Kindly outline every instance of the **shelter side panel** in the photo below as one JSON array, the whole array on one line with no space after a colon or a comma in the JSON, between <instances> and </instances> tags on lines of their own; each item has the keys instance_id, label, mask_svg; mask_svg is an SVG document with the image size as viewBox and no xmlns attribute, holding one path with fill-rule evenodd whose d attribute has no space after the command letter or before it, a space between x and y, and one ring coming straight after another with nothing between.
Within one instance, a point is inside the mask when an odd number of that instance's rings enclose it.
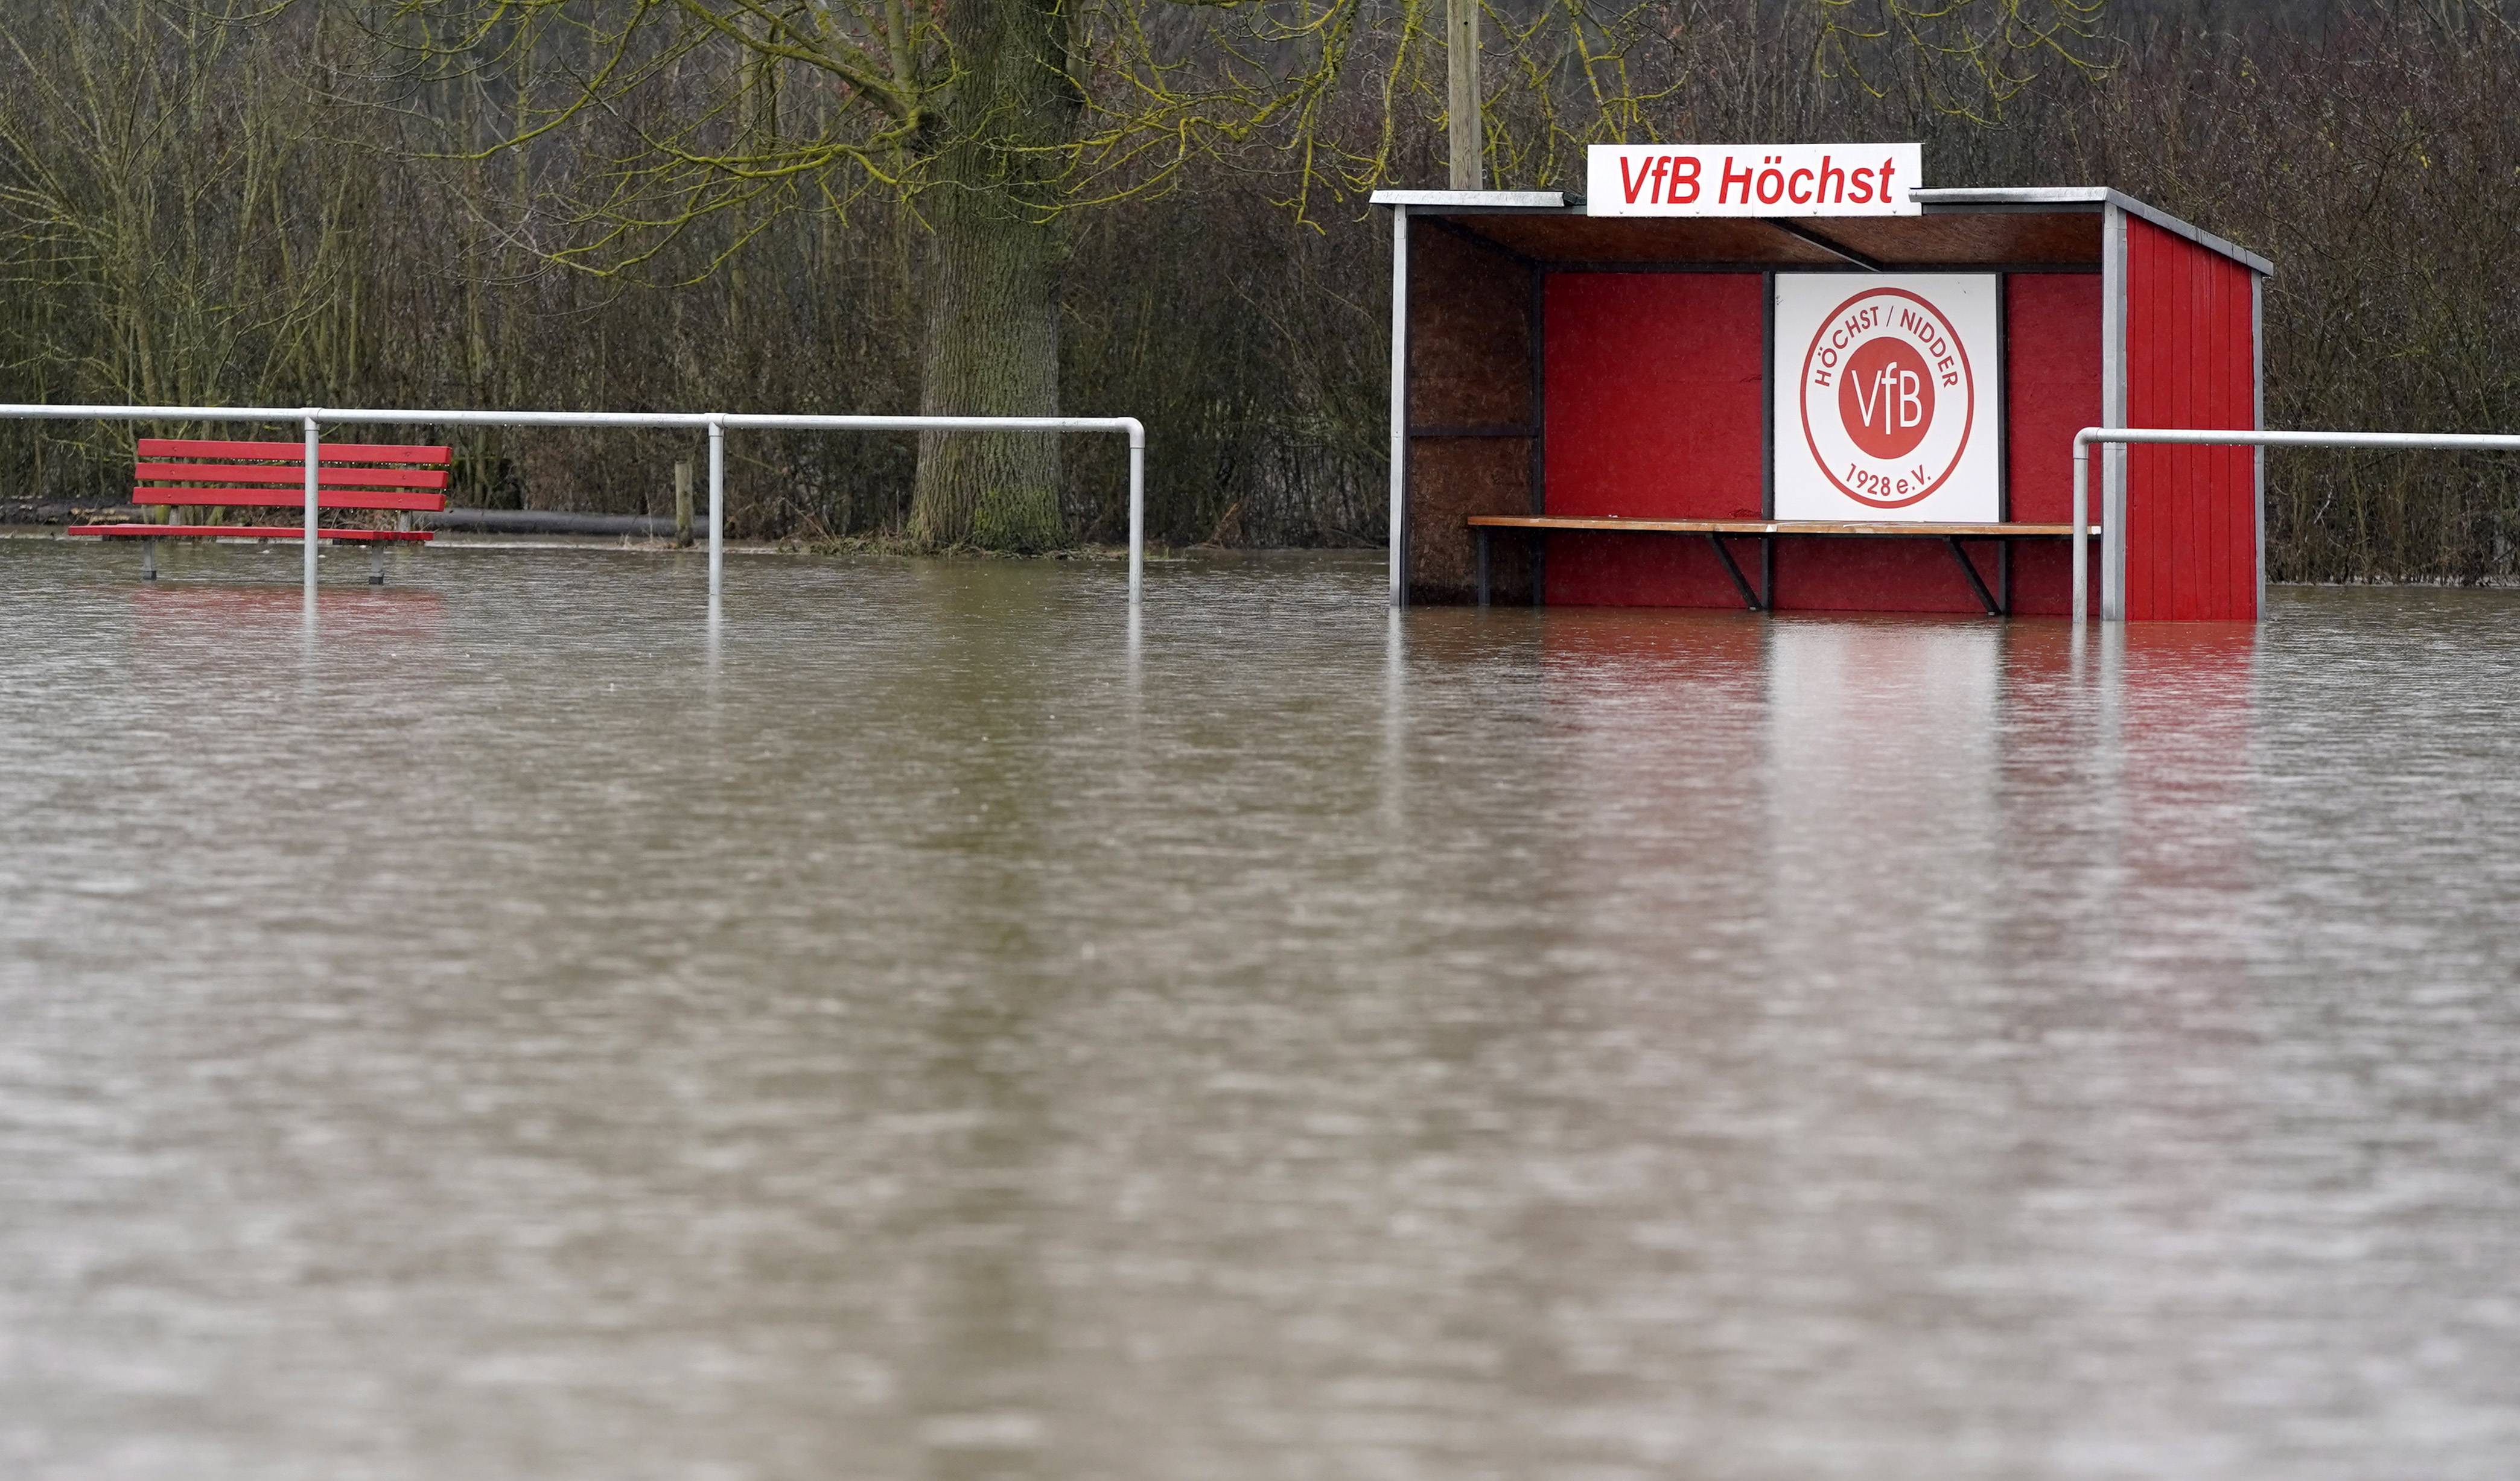
<instances>
[{"instance_id":1,"label":"shelter side panel","mask_svg":"<svg viewBox=\"0 0 2520 1481\"><path fill-rule=\"evenodd\" d=\"M2102 422L2101 376L2102 281L2093 273L2014 273L2004 279L2007 518L2019 523L2069 523L2072 499L2072 440L2077 430ZM2011 609L2017 614L2068 615L2071 608L2071 547L2064 541L2039 538L2014 544Z\"/></svg>"},{"instance_id":2,"label":"shelter side panel","mask_svg":"<svg viewBox=\"0 0 2520 1481\"><path fill-rule=\"evenodd\" d=\"M1538 432L1533 275L1527 264L1494 247L1427 221L1411 234L1409 275L1407 533L1407 599L1413 603L1460 603L1475 600L1474 556L1465 518L1470 514L1532 514L1533 443ZM1532 582L1520 541L1497 541L1492 575L1500 600L1528 601Z\"/></svg>"},{"instance_id":3,"label":"shelter side panel","mask_svg":"<svg viewBox=\"0 0 2520 1481\"><path fill-rule=\"evenodd\" d=\"M2137 426L2252 428L2256 424L2253 384L2255 354L2249 268L2139 219L2128 225L2128 418ZM2139 446L2130 450L2126 545L2126 615L2133 620L2254 620L2257 614L2256 458L2249 448Z\"/></svg>"},{"instance_id":4,"label":"shelter side panel","mask_svg":"<svg viewBox=\"0 0 2520 1481\"><path fill-rule=\"evenodd\" d=\"M1545 510L1557 516L1759 519L1765 506L1765 279L1758 273L1551 273L1545 279ZM1551 604L1738 607L1741 599L1705 541L1671 536L1561 533L1550 537L1545 579ZM1735 559L1755 562L1755 544L1738 547Z\"/></svg>"}]
</instances>

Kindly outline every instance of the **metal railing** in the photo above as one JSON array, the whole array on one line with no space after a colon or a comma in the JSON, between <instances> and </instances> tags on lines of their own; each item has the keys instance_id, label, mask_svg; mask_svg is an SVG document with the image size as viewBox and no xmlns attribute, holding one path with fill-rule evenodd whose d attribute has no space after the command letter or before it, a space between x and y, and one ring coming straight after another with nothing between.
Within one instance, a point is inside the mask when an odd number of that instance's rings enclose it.
<instances>
[{"instance_id":1,"label":"metal railing","mask_svg":"<svg viewBox=\"0 0 2520 1481\"><path fill-rule=\"evenodd\" d=\"M319 425L470 426L705 429L709 448L709 597L714 606L722 591L724 514L724 438L728 429L900 431L1123 431L1129 438L1129 604L1138 606L1143 594L1145 429L1135 418L1003 417L482 411L407 409L169 407L84 405L0 404L0 420L47 420L300 423L304 435L304 586L312 592L317 571Z\"/></svg>"},{"instance_id":2,"label":"metal railing","mask_svg":"<svg viewBox=\"0 0 2520 1481\"><path fill-rule=\"evenodd\" d=\"M2393 450L2520 451L2520 435L2384 432L2094 427L2080 429L2074 436L2072 524L2075 529L2089 529L2089 483L2090 450L2092 445L2158 445L2362 448ZM2072 615L2078 625L2088 620L2089 538L2072 541ZM2104 545L2112 537L2104 523L2101 535Z\"/></svg>"}]
</instances>

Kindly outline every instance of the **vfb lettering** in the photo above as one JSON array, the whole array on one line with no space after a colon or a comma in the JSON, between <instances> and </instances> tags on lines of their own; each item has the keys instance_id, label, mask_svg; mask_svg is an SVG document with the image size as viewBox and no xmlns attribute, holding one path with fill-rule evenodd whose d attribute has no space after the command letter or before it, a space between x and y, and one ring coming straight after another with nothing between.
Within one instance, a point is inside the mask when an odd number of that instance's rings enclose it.
<instances>
[{"instance_id":1,"label":"vfb lettering","mask_svg":"<svg viewBox=\"0 0 2520 1481\"><path fill-rule=\"evenodd\" d=\"M1709 200L1717 206L1761 206L1840 207L1891 202L1898 161L1889 156L1868 165L1822 154L1816 166L1790 167L1782 155L1722 156L1713 180L1706 180L1708 157L1695 153L1677 153L1646 157L1623 157L1618 160L1625 204L1694 205L1711 185Z\"/></svg>"},{"instance_id":2,"label":"vfb lettering","mask_svg":"<svg viewBox=\"0 0 2520 1481\"><path fill-rule=\"evenodd\" d=\"M1827 315L1805 356L1802 396L1806 438L1819 465L1841 491L1864 504L1890 509L1917 502L1940 487L1959 462L1973 420L1973 391L1965 354L1952 326L1931 303L1903 290L1879 289L1851 298Z\"/></svg>"}]
</instances>

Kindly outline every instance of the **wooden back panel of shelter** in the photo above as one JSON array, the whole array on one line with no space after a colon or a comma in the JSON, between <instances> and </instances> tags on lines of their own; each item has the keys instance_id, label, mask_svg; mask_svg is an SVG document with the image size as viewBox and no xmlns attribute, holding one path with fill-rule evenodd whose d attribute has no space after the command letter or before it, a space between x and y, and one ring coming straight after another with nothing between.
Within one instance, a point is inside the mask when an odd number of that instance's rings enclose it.
<instances>
[{"instance_id":1,"label":"wooden back panel of shelter","mask_svg":"<svg viewBox=\"0 0 2520 1481\"><path fill-rule=\"evenodd\" d=\"M1523 258L1438 220L1411 220L1409 275L1408 411L1408 517L1405 575L1410 603L1464 603L1474 599L1474 550L1464 518L1473 514L1536 514L1537 452L1540 429L1536 326L1538 270ZM1531 575L1520 542L1505 541L1495 548L1494 582L1501 601L1528 601Z\"/></svg>"}]
</instances>

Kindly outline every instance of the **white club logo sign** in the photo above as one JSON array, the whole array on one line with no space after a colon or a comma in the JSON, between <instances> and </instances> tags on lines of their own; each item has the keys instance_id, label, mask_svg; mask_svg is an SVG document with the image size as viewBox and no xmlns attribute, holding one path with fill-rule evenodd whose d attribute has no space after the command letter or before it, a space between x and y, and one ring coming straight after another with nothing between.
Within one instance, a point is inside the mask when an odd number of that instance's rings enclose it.
<instances>
[{"instance_id":1,"label":"white club logo sign","mask_svg":"<svg viewBox=\"0 0 2520 1481\"><path fill-rule=\"evenodd\" d=\"M1781 518L1875 518L1989 522L2000 517L2000 430L1994 411L1996 280L1983 274L1902 278L1815 274L1778 276L1776 363L1780 374L1777 389L1778 516Z\"/></svg>"}]
</instances>

